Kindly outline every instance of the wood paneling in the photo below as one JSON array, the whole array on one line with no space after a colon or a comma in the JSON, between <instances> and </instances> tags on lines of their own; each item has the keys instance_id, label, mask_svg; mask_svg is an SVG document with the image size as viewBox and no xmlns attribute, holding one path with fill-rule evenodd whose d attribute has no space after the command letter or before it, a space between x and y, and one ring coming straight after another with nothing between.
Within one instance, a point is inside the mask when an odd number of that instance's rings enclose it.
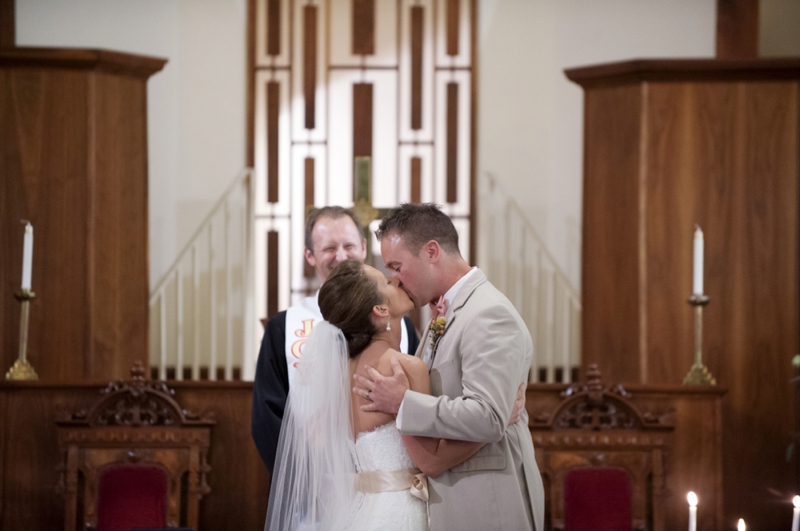
<instances>
[{"instance_id":1,"label":"wood paneling","mask_svg":"<svg viewBox=\"0 0 800 531\"><path fill-rule=\"evenodd\" d=\"M57 468L62 459L57 450L55 419L59 412L85 409L98 398L102 384L58 385L0 382L0 444L6 439L6 451L0 454L0 477L4 478L0 503L0 526L7 531L63 528L64 501L54 488L59 479ZM261 529L265 518L269 485L269 475L259 456L250 436L252 384L244 382L169 382L176 392L175 398L182 407L202 415L211 414L218 420L211 432L209 463L212 468L208 478L212 491L200 501L200 529ZM643 412L672 415L675 424L672 449L666 460L665 529L681 529L688 519L685 495L690 489L697 492L701 500L698 517L698 531L728 529L732 523L721 518L721 508L711 501L721 499L720 445L721 439L719 429L721 390L662 386L633 386L626 386L632 400ZM528 386L527 406L530 419L552 413L562 399L563 385L543 384Z\"/></svg>"},{"instance_id":2,"label":"wood paneling","mask_svg":"<svg viewBox=\"0 0 800 531\"><path fill-rule=\"evenodd\" d=\"M281 38L281 0L266 0L267 4L267 21L266 25L267 31L267 55L278 56L281 52L280 48Z\"/></svg>"},{"instance_id":3,"label":"wood paneling","mask_svg":"<svg viewBox=\"0 0 800 531\"><path fill-rule=\"evenodd\" d=\"M459 55L460 5L460 0L446 0L446 39L447 55L454 56Z\"/></svg>"},{"instance_id":4,"label":"wood paneling","mask_svg":"<svg viewBox=\"0 0 800 531\"><path fill-rule=\"evenodd\" d=\"M353 157L372 157L373 128L373 85L370 83L355 83L353 86Z\"/></svg>"},{"instance_id":5,"label":"wood paneling","mask_svg":"<svg viewBox=\"0 0 800 531\"><path fill-rule=\"evenodd\" d=\"M459 84L451 82L447 84L447 106L446 125L447 129L446 138L446 199L448 203L454 203L457 201L458 163L458 130Z\"/></svg>"},{"instance_id":6,"label":"wood paneling","mask_svg":"<svg viewBox=\"0 0 800 531\"><path fill-rule=\"evenodd\" d=\"M317 60L316 56L317 44L317 7L312 5L308 5L303 8L304 25L303 26L304 33L303 52L303 83L305 103L305 129L315 129L315 95L317 82L316 77Z\"/></svg>"},{"instance_id":7,"label":"wood paneling","mask_svg":"<svg viewBox=\"0 0 800 531\"><path fill-rule=\"evenodd\" d=\"M311 157L306 157L304 160L305 194L305 208L307 213L314 207L315 203L314 197L315 195L315 159ZM304 259L304 277L310 279L316 277L316 270Z\"/></svg>"},{"instance_id":8,"label":"wood paneling","mask_svg":"<svg viewBox=\"0 0 800 531\"><path fill-rule=\"evenodd\" d=\"M353 55L373 55L375 52L375 0L352 0L352 51Z\"/></svg>"},{"instance_id":9,"label":"wood paneling","mask_svg":"<svg viewBox=\"0 0 800 531\"><path fill-rule=\"evenodd\" d=\"M410 180L411 184L411 191L410 195L412 203L421 203L421 173L422 159L419 157L412 157L410 166L411 170L411 176Z\"/></svg>"},{"instance_id":10,"label":"wood paneling","mask_svg":"<svg viewBox=\"0 0 800 531\"><path fill-rule=\"evenodd\" d=\"M279 201L279 128L280 106L280 83L271 81L267 83L267 118L266 122L267 136L267 186L268 194L267 201L271 203L275 203Z\"/></svg>"},{"instance_id":11,"label":"wood paneling","mask_svg":"<svg viewBox=\"0 0 800 531\"><path fill-rule=\"evenodd\" d=\"M62 459L57 446L55 418L61 411L75 411L87 407L97 399L104 385L94 384L69 385L21 384L1 382L0 387L0 407L7 403L8 416L0 415L0 445L6 439L5 453L0 454L0 477L4 478L0 503L0 527L7 531L18 531L36 529L63 529L65 503L55 488L59 480L58 467ZM253 384L241 382L232 383L170 382L176 390L175 398L182 407L201 414L212 413L218 422L212 429L208 463L212 468L208 478L212 491L200 501L200 529L261 529L265 518L269 486L269 474L262 462L249 434Z\"/></svg>"},{"instance_id":12,"label":"wood paneling","mask_svg":"<svg viewBox=\"0 0 800 531\"><path fill-rule=\"evenodd\" d=\"M135 359L146 356L148 341L148 298L146 76L162 68L165 61L111 52L14 48L0 51L0 137L5 148L0 153L0 166L5 170L0 185L0 247L7 250L0 257L0 283L8 293L20 288L22 246L19 219L30 219L34 226L33 291L38 294L31 304L28 356L42 380L123 377ZM18 353L19 303L9 296L0 301L0 359L6 371Z\"/></svg>"},{"instance_id":13,"label":"wood paneling","mask_svg":"<svg viewBox=\"0 0 800 531\"><path fill-rule=\"evenodd\" d=\"M249 167L253 167L255 163L255 144L254 140L255 134L255 84L256 44L256 18L255 14L257 10L256 4L258 0L247 0L247 44L246 48L247 52L246 63L246 107L246 155L245 164Z\"/></svg>"},{"instance_id":14,"label":"wood paneling","mask_svg":"<svg viewBox=\"0 0 800 531\"><path fill-rule=\"evenodd\" d=\"M422 128L422 85L424 33L424 8L421 6L412 6L410 10L411 17L410 18L411 71L410 75L411 79L411 129L418 130Z\"/></svg>"},{"instance_id":15,"label":"wood paneling","mask_svg":"<svg viewBox=\"0 0 800 531\"><path fill-rule=\"evenodd\" d=\"M344 0L338 2L249 0L253 57L250 72L249 102L256 119L250 118L248 160L255 160L256 217L263 228L281 226L281 252L302 247L301 201L292 201L289 186L305 179L304 157L316 159L317 199L345 205L352 204L353 155L371 157L375 208L384 209L410 199L408 160L415 155L424 158L424 174L420 164L420 199L442 202L444 210L455 219L473 257L475 246L475 144L477 33L477 0L404 1ZM300 294L317 289L306 268L290 267L280 274L280 301L295 302ZM283 105L268 102L266 82L278 82ZM266 278L266 253L261 253L255 266L261 278ZM448 90L459 95L449 101L450 136L448 141L447 82L459 84ZM279 262L288 267L295 260L282 255ZM262 312L266 305L263 287L259 289ZM275 143L276 123L280 123L279 142ZM269 107L280 115L268 119ZM267 54L270 38L273 43L272 55ZM449 143L450 167L446 170ZM276 191L280 172L280 194Z\"/></svg>"},{"instance_id":16,"label":"wood paneling","mask_svg":"<svg viewBox=\"0 0 800 531\"><path fill-rule=\"evenodd\" d=\"M741 59L758 57L759 25L759 0L717 0L716 56L720 59Z\"/></svg>"},{"instance_id":17,"label":"wood paneling","mask_svg":"<svg viewBox=\"0 0 800 531\"><path fill-rule=\"evenodd\" d=\"M0 0L0 47L14 47L16 43L15 32L15 0Z\"/></svg>"},{"instance_id":18,"label":"wood paneling","mask_svg":"<svg viewBox=\"0 0 800 531\"><path fill-rule=\"evenodd\" d=\"M604 270L589 266L582 269L582 294L583 314L592 317L582 320L582 363L584 367L595 362L603 374L620 382L639 382L641 377L640 343L643 333L639 311L639 255L640 235L635 221L639 216L639 181L640 152L637 148L640 134L640 87L630 87L594 90L585 94L584 166L592 169L592 175L584 177L584 196L591 199L584 202L583 229L584 237L582 251L584 264L602 261ZM629 279L624 284L612 282L612 278ZM618 357L604 355L608 352L620 353Z\"/></svg>"},{"instance_id":19,"label":"wood paneling","mask_svg":"<svg viewBox=\"0 0 800 531\"><path fill-rule=\"evenodd\" d=\"M600 363L604 374L616 381L678 384L692 366L693 322L691 307L685 302L691 290L693 227L697 222L705 233L705 287L711 303L704 308L704 361L721 386L730 389L723 406L725 491L724 510L727 520L742 517L755 528L780 528L788 525L789 511L778 511L779 497L795 490L794 466L786 461L786 447L792 439L794 411L791 392L791 359L798 349L798 178L800 174L800 61L714 64L705 75L694 60L680 73L673 61L666 72L648 63L603 66L612 79L583 68L576 76L585 80L585 159L583 321L583 363Z\"/></svg>"},{"instance_id":20,"label":"wood paneling","mask_svg":"<svg viewBox=\"0 0 800 531\"><path fill-rule=\"evenodd\" d=\"M279 247L279 232L270 230L267 234L267 319L279 312L278 303L279 261L278 257Z\"/></svg>"}]
</instances>

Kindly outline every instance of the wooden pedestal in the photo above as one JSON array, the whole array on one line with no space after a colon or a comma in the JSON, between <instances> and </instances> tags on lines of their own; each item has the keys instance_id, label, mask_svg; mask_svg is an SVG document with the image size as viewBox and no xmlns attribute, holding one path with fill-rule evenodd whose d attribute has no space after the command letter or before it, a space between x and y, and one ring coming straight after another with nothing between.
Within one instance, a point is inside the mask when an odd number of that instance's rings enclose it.
<instances>
[{"instance_id":1,"label":"wooden pedestal","mask_svg":"<svg viewBox=\"0 0 800 531\"><path fill-rule=\"evenodd\" d=\"M106 51L56 49L0 48L0 269L0 360L3 372L15 361L18 350L20 309L12 294L21 286L23 219L31 220L34 228L33 274L32 289L38 296L32 303L27 357L44 381L125 378L134 360L148 361L148 260L146 79L164 66L165 60Z\"/></svg>"},{"instance_id":2,"label":"wooden pedestal","mask_svg":"<svg viewBox=\"0 0 800 531\"><path fill-rule=\"evenodd\" d=\"M636 61L569 70L566 75L585 89L584 210L583 237L583 364L597 363L607 380L628 383L679 385L693 362L693 311L686 301L692 289L692 238L695 222L705 232L705 291L711 301L704 311L704 361L721 387L728 389L723 408L725 528L735 528L736 518L743 517L755 529L789 528L791 516L790 498L795 484L794 467L785 460L793 429L792 374L791 359L798 350L798 210L800 59L745 61L687 60Z\"/></svg>"}]
</instances>

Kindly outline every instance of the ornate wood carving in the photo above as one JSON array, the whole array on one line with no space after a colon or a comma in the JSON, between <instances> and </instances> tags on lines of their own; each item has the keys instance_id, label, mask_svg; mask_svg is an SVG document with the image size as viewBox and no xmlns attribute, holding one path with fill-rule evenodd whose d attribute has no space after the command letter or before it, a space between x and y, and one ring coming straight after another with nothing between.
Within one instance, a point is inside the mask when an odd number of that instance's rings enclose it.
<instances>
[{"instance_id":1,"label":"ornate wood carving","mask_svg":"<svg viewBox=\"0 0 800 531\"><path fill-rule=\"evenodd\" d=\"M586 384L575 384L560 394L565 399L552 416L545 414L530 419L533 424L558 430L583 430L596 431L617 430L670 429L674 427L674 411L654 412L640 412L630 400L630 396L622 385L603 386L599 369L595 363L588 367Z\"/></svg>"},{"instance_id":2,"label":"ornate wood carving","mask_svg":"<svg viewBox=\"0 0 800 531\"><path fill-rule=\"evenodd\" d=\"M131 371L132 380L111 382L101 393L101 397L90 408L72 413L62 413L58 421L58 443L64 456L57 488L66 498L65 530L75 530L79 526L93 530L97 523L97 505L99 481L102 472L110 467L140 465L160 467L167 475L167 525L174 527L184 524L196 528L200 498L211 491L206 478L211 469L207 461L210 438L210 428L216 423L212 417L201 417L181 408L174 398L174 391L163 383L144 379L145 367L138 361ZM185 514L181 514L181 486L184 475L188 476ZM78 491L78 477L81 473L85 479L83 497ZM78 504L83 499L83 522L77 522Z\"/></svg>"},{"instance_id":3,"label":"ornate wood carving","mask_svg":"<svg viewBox=\"0 0 800 531\"><path fill-rule=\"evenodd\" d=\"M564 529L564 482L570 471L577 468L592 467L616 468L625 472L630 479L632 490L632 529L639 530L649 529L647 522L652 521L652 530L664 530L662 502L665 480L665 464L671 445L671 438L674 427L674 411L641 411L631 400L631 395L620 385L602 385L600 372L595 364L588 367L586 383L573 385L560 393L561 401L550 413L545 411L531 417L529 424L541 471L547 482L549 490L547 494L552 529Z\"/></svg>"},{"instance_id":4,"label":"ornate wood carving","mask_svg":"<svg viewBox=\"0 0 800 531\"><path fill-rule=\"evenodd\" d=\"M58 421L58 425L63 427L72 426L96 427L105 426L210 426L216 422L210 418L200 419L197 415L182 409L173 398L175 392L162 381L144 380L145 369L140 361L136 361L131 371L132 380L111 382L100 393L105 396L89 409L66 414Z\"/></svg>"}]
</instances>

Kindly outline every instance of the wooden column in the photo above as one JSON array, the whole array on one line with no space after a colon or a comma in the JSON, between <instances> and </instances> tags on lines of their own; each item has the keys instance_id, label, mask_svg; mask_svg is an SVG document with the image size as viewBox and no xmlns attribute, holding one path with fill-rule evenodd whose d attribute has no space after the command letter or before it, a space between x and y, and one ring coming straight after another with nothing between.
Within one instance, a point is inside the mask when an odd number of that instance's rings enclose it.
<instances>
[{"instance_id":1,"label":"wooden column","mask_svg":"<svg viewBox=\"0 0 800 531\"><path fill-rule=\"evenodd\" d=\"M723 407L725 508L726 522L742 516L753 528L775 529L790 526L791 507L777 509L779 501L771 492L792 492L794 485L793 466L786 462L786 449L793 435L792 358L798 350L798 186L800 151L800 59L740 61L687 60L634 61L566 71L569 78L585 88L582 363L597 363L608 380L630 383L679 385L692 364L693 313L686 301L692 288L692 233L697 222L705 232L705 290L711 301L704 311L704 360L720 386L729 390Z\"/></svg>"},{"instance_id":2,"label":"wooden column","mask_svg":"<svg viewBox=\"0 0 800 531\"><path fill-rule=\"evenodd\" d=\"M7 47L14 47L16 44L15 29L15 0L0 0L0 48Z\"/></svg>"},{"instance_id":3,"label":"wooden column","mask_svg":"<svg viewBox=\"0 0 800 531\"><path fill-rule=\"evenodd\" d=\"M759 24L759 0L717 0L716 55L718 59L754 59L758 57Z\"/></svg>"},{"instance_id":4,"label":"wooden column","mask_svg":"<svg viewBox=\"0 0 800 531\"><path fill-rule=\"evenodd\" d=\"M164 66L165 60L105 51L65 49L12 48L0 50L0 166L4 174L0 180L0 318L0 360L4 373L17 356L20 310L11 293L20 288L23 234L20 219L31 220L35 231L32 288L37 297L32 301L28 358L43 381L125 378L134 360L148 361L148 301L149 293L146 98L146 79Z\"/></svg>"}]
</instances>

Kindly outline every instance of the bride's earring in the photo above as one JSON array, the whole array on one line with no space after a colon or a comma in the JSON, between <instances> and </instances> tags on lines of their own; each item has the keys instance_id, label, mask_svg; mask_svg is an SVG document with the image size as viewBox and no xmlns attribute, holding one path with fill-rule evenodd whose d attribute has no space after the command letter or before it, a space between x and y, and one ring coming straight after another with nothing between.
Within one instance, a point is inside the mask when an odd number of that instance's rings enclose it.
<instances>
[{"instance_id":1,"label":"bride's earring","mask_svg":"<svg viewBox=\"0 0 800 531\"><path fill-rule=\"evenodd\" d=\"M391 320L387 321L386 330L386 331L390 331L391 330L390 321Z\"/></svg>"}]
</instances>

